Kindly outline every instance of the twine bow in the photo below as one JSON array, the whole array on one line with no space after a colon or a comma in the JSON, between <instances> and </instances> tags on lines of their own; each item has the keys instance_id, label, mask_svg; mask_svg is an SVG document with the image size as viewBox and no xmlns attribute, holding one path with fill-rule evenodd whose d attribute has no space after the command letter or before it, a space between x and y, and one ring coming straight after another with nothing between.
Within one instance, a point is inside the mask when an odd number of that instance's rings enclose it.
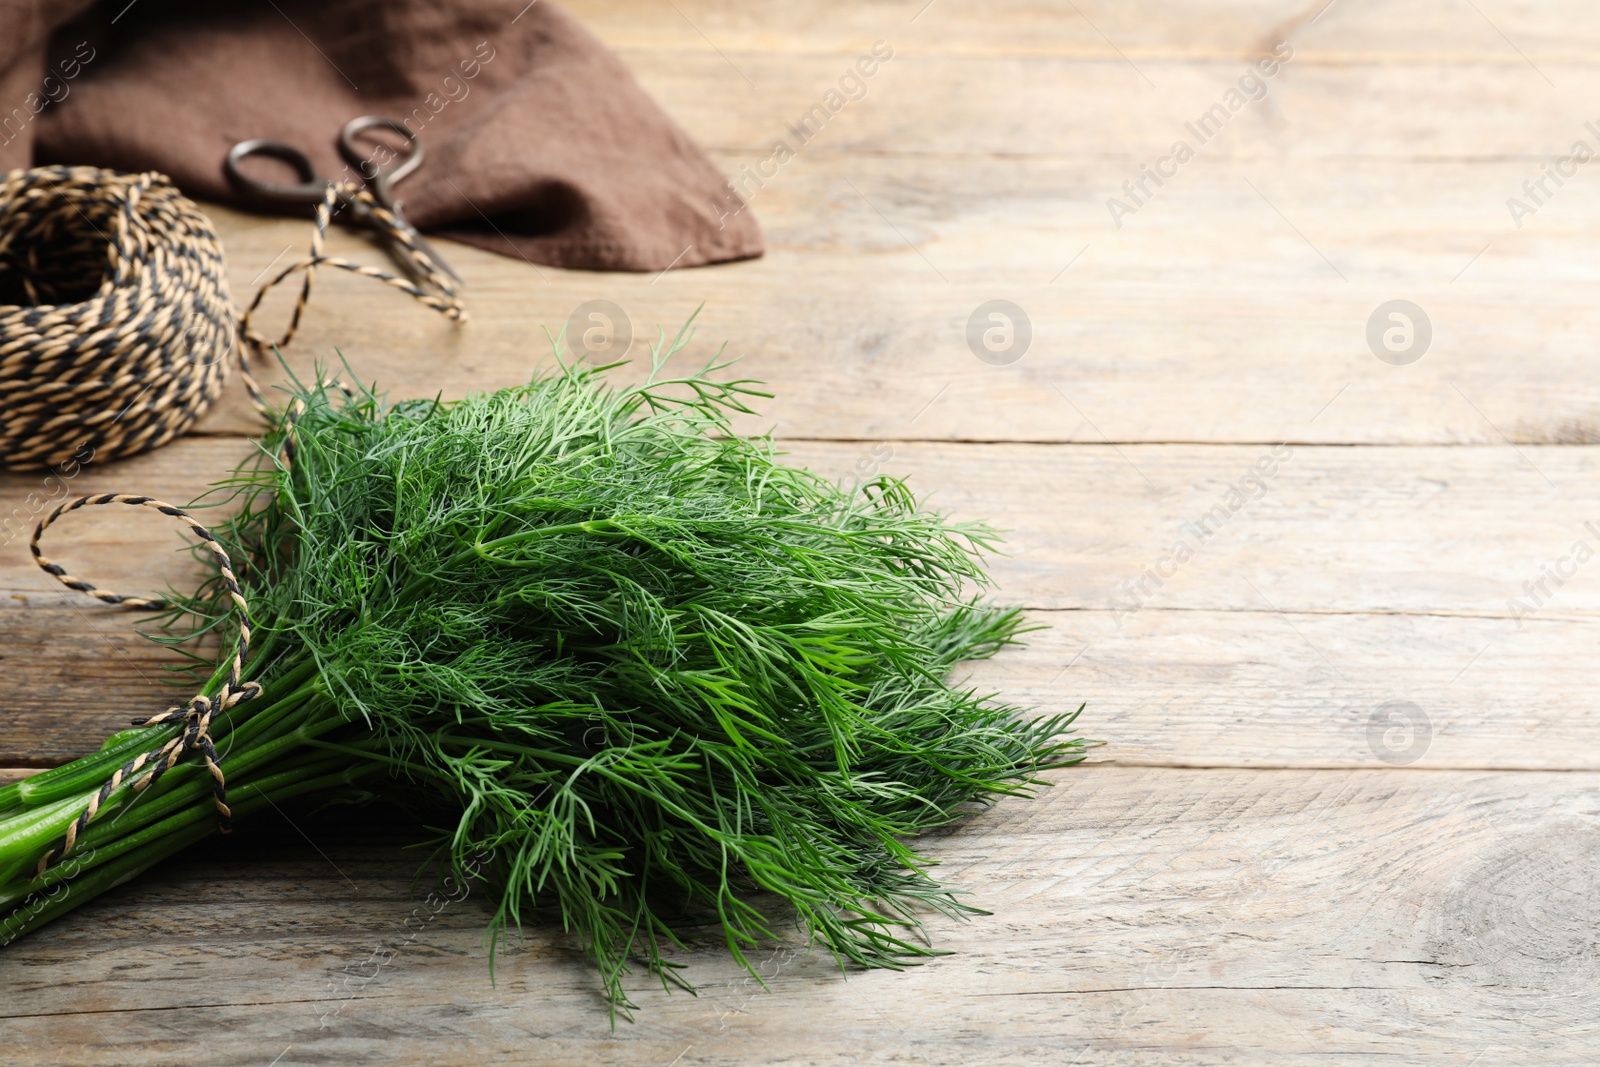
<instances>
[{"instance_id":1,"label":"twine bow","mask_svg":"<svg viewBox=\"0 0 1600 1067\"><path fill-rule=\"evenodd\" d=\"M241 682L241 674L249 652L251 633L249 609L226 551L210 531L182 509L149 497L115 494L82 497L60 505L36 525L28 547L37 565L68 587L112 605L157 611L170 607L165 600L119 594L76 577L43 554L38 544L44 532L65 514L90 506L117 504L146 507L183 521L217 557L220 574L238 620L239 636L226 679L215 697L198 694L185 703L143 720L133 720L134 726L153 726L182 722L185 727L165 744L135 757L113 773L91 798L85 810L69 825L61 848L48 851L39 860L38 871L41 875L53 860L64 858L102 807L125 783L137 791L151 786L187 753L198 750L211 776L220 832L231 832L231 813L226 800L226 783L219 756L209 732L214 717L262 694L263 688L257 681Z\"/></svg>"},{"instance_id":2,"label":"twine bow","mask_svg":"<svg viewBox=\"0 0 1600 1067\"><path fill-rule=\"evenodd\" d=\"M255 407L270 423L272 416L248 363L290 343L301 323L318 268L325 265L383 281L456 322L465 321L466 311L447 274L413 240L414 232L366 190L348 183L331 183L316 211L310 250L262 285L237 323L225 281L220 242L206 217L160 173L132 175L86 167L45 167L11 172L0 179L0 302L0 342L0 467L19 469L52 465L90 445L96 458L117 458L160 445L188 429L219 396L236 339L240 376ZM210 731L215 718L263 694L260 683L240 680L252 638L249 609L227 553L209 530L182 509L146 496L102 493L64 502L35 526L29 549L39 566L71 589L112 605L158 611L171 607L165 600L118 594L74 576L40 552L40 538L61 516L88 506L119 504L147 507L184 522L215 555L238 622L239 637L226 678L216 695L199 694L133 726L183 725L177 736L127 762L110 776L66 830L63 843L40 857L39 873L70 853L89 824L122 787L146 790L188 754L197 752L210 774L221 833L232 830L225 775ZM384 236L416 283L381 269L323 253L326 234L336 203L355 207ZM276 342L259 333L250 322L268 291L299 271L305 274L288 326ZM295 409L286 412L285 462L292 458Z\"/></svg>"}]
</instances>

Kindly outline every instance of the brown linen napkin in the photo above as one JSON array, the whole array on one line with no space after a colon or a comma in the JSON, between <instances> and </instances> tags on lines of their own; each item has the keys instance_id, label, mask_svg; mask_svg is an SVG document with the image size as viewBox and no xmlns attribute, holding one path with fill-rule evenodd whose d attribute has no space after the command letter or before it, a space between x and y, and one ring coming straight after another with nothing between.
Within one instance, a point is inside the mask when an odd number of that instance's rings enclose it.
<instances>
[{"instance_id":1,"label":"brown linen napkin","mask_svg":"<svg viewBox=\"0 0 1600 1067\"><path fill-rule=\"evenodd\" d=\"M378 114L405 120L427 149L425 165L396 188L408 218L420 228L511 256L567 268L654 271L757 256L763 251L759 227L709 159L639 86L621 60L551 0L257 0L225 5L179 0L115 0L90 9L87 0L0 0L0 170L40 163L70 163L165 172L196 198L244 204L223 176L222 161L232 143L259 136L286 141L304 150L324 176L352 176L334 147L339 128L355 115ZM253 160L250 173L287 181L269 161Z\"/></svg>"}]
</instances>

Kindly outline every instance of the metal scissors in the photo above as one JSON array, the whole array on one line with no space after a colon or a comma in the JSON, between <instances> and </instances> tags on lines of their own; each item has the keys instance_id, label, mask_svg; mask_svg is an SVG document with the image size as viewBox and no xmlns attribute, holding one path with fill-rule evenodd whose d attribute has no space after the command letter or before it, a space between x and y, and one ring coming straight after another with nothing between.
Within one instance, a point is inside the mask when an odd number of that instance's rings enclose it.
<instances>
[{"instance_id":1,"label":"metal scissors","mask_svg":"<svg viewBox=\"0 0 1600 1067\"><path fill-rule=\"evenodd\" d=\"M436 250L405 218L393 188L422 164L425 152L415 134L399 120L373 115L354 118L343 126L337 140L340 155L357 171L375 200L392 214L404 240L376 220L369 204L341 190L336 195L351 224L373 226L384 237L394 259L419 281L427 281L406 246L408 241L440 270L462 285L462 279ZM242 192L266 203L313 205L323 203L329 186L338 184L318 175L306 154L286 142L256 138L234 144L226 156L224 170L231 183ZM377 163L375 152L362 152L355 137L371 129L385 129L406 137L406 146L394 162ZM289 164L301 179L297 184L270 182L248 177L240 170L240 163L251 156L267 156Z\"/></svg>"}]
</instances>

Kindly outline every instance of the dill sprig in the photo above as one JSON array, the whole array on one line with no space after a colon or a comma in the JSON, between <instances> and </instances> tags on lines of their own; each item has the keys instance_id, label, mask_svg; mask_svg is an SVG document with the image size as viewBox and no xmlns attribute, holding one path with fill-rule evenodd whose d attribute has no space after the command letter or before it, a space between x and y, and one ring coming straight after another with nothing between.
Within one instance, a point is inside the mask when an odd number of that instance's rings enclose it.
<instances>
[{"instance_id":1,"label":"dill sprig","mask_svg":"<svg viewBox=\"0 0 1600 1067\"><path fill-rule=\"evenodd\" d=\"M237 516L215 531L237 556L261 644L249 670L270 694L233 729L228 775L306 792L305 782L429 797L457 815L437 844L456 872L481 871L500 893L489 928L490 949L546 908L583 941L613 1008L630 1008L623 981L634 961L683 986L670 955L693 929L714 926L740 964L788 918L845 964L897 968L934 954L920 923L930 910L958 917L978 910L936 881L908 839L961 818L1002 794L1026 795L1042 770L1081 761L1084 743L1066 734L1076 714L1026 720L1015 707L947 680L956 663L995 654L1026 629L1020 613L979 600L994 531L926 509L893 477L844 486L783 462L771 439L733 434L728 419L762 394L751 381L717 382L727 362L674 378L667 363L687 342L688 329L652 347L652 372L642 386L611 388L601 367L562 364L525 386L456 401L385 402L372 392L296 385L293 425L285 421L230 483ZM222 627L228 607L214 576L166 619L168 642L187 645ZM200 833L205 783L177 768L167 790L193 793L183 844ZM27 818L70 777L57 777L24 798ZM178 838L168 831L132 853L151 857ZM41 890L15 876L11 898Z\"/></svg>"}]
</instances>

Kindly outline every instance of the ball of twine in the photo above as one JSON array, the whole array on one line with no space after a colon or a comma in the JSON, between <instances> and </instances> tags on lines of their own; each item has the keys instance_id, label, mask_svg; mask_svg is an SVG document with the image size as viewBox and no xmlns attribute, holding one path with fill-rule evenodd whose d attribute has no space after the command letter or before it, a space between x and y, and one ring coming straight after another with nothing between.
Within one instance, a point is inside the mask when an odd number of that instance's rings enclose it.
<instances>
[{"instance_id":1,"label":"ball of twine","mask_svg":"<svg viewBox=\"0 0 1600 1067\"><path fill-rule=\"evenodd\" d=\"M236 344L235 310L227 287L221 244L207 217L163 175L153 172L130 174L90 167L43 167L13 171L0 178L0 467L18 470L45 468L89 455L101 460L130 455L164 444L191 426L220 394Z\"/></svg>"},{"instance_id":2,"label":"ball of twine","mask_svg":"<svg viewBox=\"0 0 1600 1067\"><path fill-rule=\"evenodd\" d=\"M466 321L465 307L441 266L416 243L415 232L366 188L330 182L317 208L309 251L266 281L238 320L226 285L221 242L201 210L160 173L129 174L89 167L47 167L13 171L0 178L0 468L27 469L127 456L165 443L192 425L219 395L234 362L256 410L275 421L246 363L293 340L321 265L386 282L457 323ZM171 606L164 600L115 593L71 574L41 551L40 538L61 516L88 506L119 504L145 507L181 520L216 555L240 630L228 673L217 695L199 695L135 725L185 724L177 735L114 772L38 866L40 873L67 854L108 799L121 788L144 789L189 753L199 751L211 776L221 829L230 826L224 774L208 732L213 716L262 695L259 683L239 681L250 647L250 611L225 550L211 532L181 509L144 495L101 493L62 503L35 525L29 547L36 564L68 587L110 604L157 612ZM324 254L325 236L336 206L355 206L399 252L414 281L365 264ZM250 324L268 291L297 273L304 276L288 326L275 342ZM281 459L290 460L298 408L292 406L281 414L289 432Z\"/></svg>"}]
</instances>

